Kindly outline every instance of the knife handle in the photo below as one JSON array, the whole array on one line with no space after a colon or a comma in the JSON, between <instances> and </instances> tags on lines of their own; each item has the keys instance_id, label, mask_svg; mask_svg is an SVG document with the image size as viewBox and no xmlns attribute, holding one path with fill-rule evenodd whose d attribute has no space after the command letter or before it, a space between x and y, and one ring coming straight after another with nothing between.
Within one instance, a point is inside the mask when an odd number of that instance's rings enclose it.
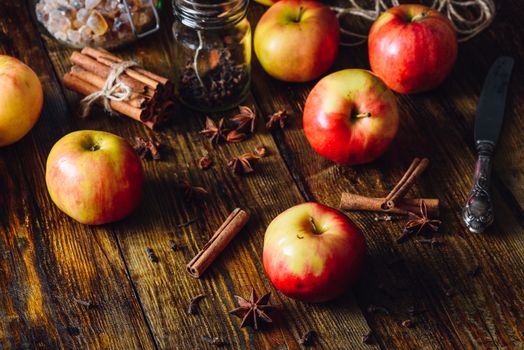
<instances>
[{"instance_id":1,"label":"knife handle","mask_svg":"<svg viewBox=\"0 0 524 350\"><path fill-rule=\"evenodd\" d=\"M477 154L477 158L474 179L474 184L467 201L463 210L463 220L466 226L471 232L478 233L482 233L494 221L494 214L492 202L489 191L491 172L492 157L495 145L492 141L477 141L476 146Z\"/></svg>"}]
</instances>

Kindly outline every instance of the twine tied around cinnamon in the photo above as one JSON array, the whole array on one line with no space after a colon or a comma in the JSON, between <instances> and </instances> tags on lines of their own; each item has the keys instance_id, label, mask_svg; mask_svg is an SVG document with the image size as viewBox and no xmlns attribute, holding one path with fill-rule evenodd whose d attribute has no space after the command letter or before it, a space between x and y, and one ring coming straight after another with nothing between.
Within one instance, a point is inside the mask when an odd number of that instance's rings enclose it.
<instances>
[{"instance_id":1,"label":"twine tied around cinnamon","mask_svg":"<svg viewBox=\"0 0 524 350\"><path fill-rule=\"evenodd\" d=\"M101 90L93 92L81 100L80 104L82 113L81 114L82 117L86 117L89 113L92 106L98 99L103 98L103 103L105 111L113 115L113 110L110 104L110 100L115 101L124 101L128 100L132 93L132 89L126 84L121 81L116 81L127 69L138 65L136 62L128 60L113 64L111 67L109 74Z\"/></svg>"}]
</instances>

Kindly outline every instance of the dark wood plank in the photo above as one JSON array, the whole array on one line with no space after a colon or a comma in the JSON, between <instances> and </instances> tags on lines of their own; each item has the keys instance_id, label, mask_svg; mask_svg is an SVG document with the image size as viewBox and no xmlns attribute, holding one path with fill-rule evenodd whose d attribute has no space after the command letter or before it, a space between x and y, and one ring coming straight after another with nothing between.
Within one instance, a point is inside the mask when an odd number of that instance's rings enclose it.
<instances>
[{"instance_id":1,"label":"dark wood plank","mask_svg":"<svg viewBox=\"0 0 524 350\"><path fill-rule=\"evenodd\" d=\"M364 275L356 289L357 300L364 310L368 304L383 304L392 310L393 316L365 314L384 348L519 348L523 342L522 324L522 268L518 263L522 258L522 189L520 171L522 165L521 146L522 121L518 117L522 111L522 69L517 65L511 89L512 101L508 113L504 136L495 163L497 222L487 235L474 235L467 232L461 224L460 209L470 188L474 162L472 147L472 129L477 97L487 70L495 57L503 53L515 55L518 63L523 57L522 30L517 13L523 10L519 2L504 3L498 18L488 30L469 42L461 44L459 58L451 77L441 87L430 93L411 96L398 96L402 120L399 135L386 155L372 164L350 168L337 166L307 150L309 146L300 129L303 102L313 84L290 86L270 79L255 65L254 93L264 113L268 114L277 109L285 108L296 116L292 130L274 135L294 178L309 198L337 206L342 191L376 195L387 193L414 156L430 156L432 164L414 191L414 195L437 196L444 202L443 229L444 246L432 249L412 242L398 247L393 241L402 228L400 224L375 224L372 214L348 214L363 227L369 243L370 256ZM366 47L343 49L334 70L351 67L368 68ZM417 327L405 330L398 324L407 317L407 307L417 304L426 311L417 318ZM481 274L474 279L466 273L477 264L483 267Z\"/></svg>"},{"instance_id":2,"label":"dark wood plank","mask_svg":"<svg viewBox=\"0 0 524 350\"><path fill-rule=\"evenodd\" d=\"M24 2L0 2L0 53L16 56L34 69L42 81L45 93L45 104L41 119L31 133L18 143L0 149L0 280L0 349L54 349L61 348L106 349L110 348L155 349L154 343L131 284L116 240L112 233L100 228L82 226L71 221L56 209L47 193L44 178L46 156L54 142L66 132L76 128L75 123L71 118L53 69L46 55L36 27L30 18ZM92 300L98 307L88 310L74 299Z\"/></svg>"},{"instance_id":3,"label":"dark wood plank","mask_svg":"<svg viewBox=\"0 0 524 350\"><path fill-rule=\"evenodd\" d=\"M204 116L182 108L170 127L159 132L152 132L132 121L121 118L110 118L97 111L90 118L75 121L79 128L93 128L113 132L131 140L135 135L155 137L165 145L165 159L159 162L144 162L147 180L145 196L137 212L122 222L105 228L116 236L149 323L159 347L167 349L176 348L184 349L206 347L201 335L219 336L230 344L232 348L271 349L299 349L298 340L306 330L317 329L322 347L328 349L350 346L355 349L374 347L362 344L360 338L368 331L368 327L351 294L333 303L325 305L309 305L291 300L281 295L273 289L263 270L261 262L264 231L269 222L283 210L304 200L289 173L270 134L264 131L263 121L259 120L258 133L245 143L213 146L197 132L203 128ZM252 216L251 221L202 279L194 281L185 271L185 265L236 205L245 208ZM281 305L281 311L274 327L268 327L261 332L239 329L239 321L227 313L235 307L233 294L249 295L252 285L259 292L272 290L274 303ZM170 76L171 68L169 62L172 38L169 24L172 19L168 12L163 13L164 26L161 32L128 48L119 50L118 54L137 60L152 70ZM265 144L270 154L259 162L256 175L244 177L235 176L226 165L231 156L252 151L257 143ZM177 180L188 180L197 185L206 187L211 193L211 198L203 203L185 203L175 189ZM56 70L60 76L70 68L68 57L71 51L46 38L45 43ZM186 315L187 305L191 297L204 292L208 297L201 302L201 315ZM204 172L196 167L196 162L206 152L216 162L212 169ZM149 262L145 254L145 246L152 246L159 258L159 264ZM175 225L193 218L199 219L196 224L180 230L175 230ZM75 110L79 99L74 93L66 92L71 110ZM172 252L168 242L172 238L182 246L179 252ZM232 115L232 113L223 113L214 117Z\"/></svg>"}]
</instances>

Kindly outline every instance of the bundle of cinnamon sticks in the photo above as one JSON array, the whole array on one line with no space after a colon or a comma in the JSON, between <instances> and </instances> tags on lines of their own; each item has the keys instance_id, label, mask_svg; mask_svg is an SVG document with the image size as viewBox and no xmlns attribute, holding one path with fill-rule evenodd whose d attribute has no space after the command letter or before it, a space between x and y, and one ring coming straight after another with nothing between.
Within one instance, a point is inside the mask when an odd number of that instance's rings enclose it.
<instances>
[{"instance_id":1,"label":"bundle of cinnamon sticks","mask_svg":"<svg viewBox=\"0 0 524 350\"><path fill-rule=\"evenodd\" d=\"M128 98L122 101L109 100L109 104L113 110L142 123L152 129L166 120L174 106L174 84L166 78L155 74L139 67L134 66L126 69L117 79L131 89L131 93ZM73 65L69 73L65 74L63 80L66 87L83 95L87 96L98 91L102 90L113 66L125 61L100 48L85 47L80 53L76 51L71 54L70 59ZM103 105L103 101L101 97L96 102Z\"/></svg>"}]
</instances>

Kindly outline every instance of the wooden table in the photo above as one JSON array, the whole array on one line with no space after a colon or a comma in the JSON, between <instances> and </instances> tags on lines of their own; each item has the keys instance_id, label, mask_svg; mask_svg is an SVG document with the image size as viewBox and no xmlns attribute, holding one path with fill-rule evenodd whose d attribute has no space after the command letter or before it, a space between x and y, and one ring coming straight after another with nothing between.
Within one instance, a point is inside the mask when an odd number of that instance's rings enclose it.
<instances>
[{"instance_id":1,"label":"wooden table","mask_svg":"<svg viewBox=\"0 0 524 350\"><path fill-rule=\"evenodd\" d=\"M40 34L24 1L0 1L0 53L19 57L38 73L45 91L45 105L40 121L28 136L14 145L0 149L0 349L181 349L214 348L203 341L202 336L219 336L235 349L299 349L298 339L310 328L319 332L318 348L332 349L520 349L524 347L524 142L524 75L521 62L524 56L524 2L516 0L504 2L494 23L477 37L460 45L458 61L449 79L432 93L398 97L402 126L392 146L380 160L366 166L340 167L315 154L306 141L300 124L303 104L313 84L289 84L273 80L254 62L252 94L247 104L255 106L261 117L256 135L244 143L213 146L199 135L205 116L182 110L168 129L153 133L130 119L106 117L100 110L87 120L77 117L78 95L63 88L60 77L69 69L70 50ZM417 243L395 244L403 222L375 222L373 213L348 213L363 229L368 242L368 255L362 276L354 289L335 301L317 306L294 301L276 292L264 272L261 261L263 238L267 224L284 209L305 201L317 201L336 207L342 191L374 195L387 193L415 156L429 156L432 164L417 184L412 195L441 198L443 206L442 246L433 247ZM84 226L71 220L50 201L44 181L45 163L49 150L60 137L77 129L96 129L112 132L131 140L136 136L155 136L166 146L162 162L143 161L147 179L143 201L134 215L114 225ZM491 63L501 54L512 54L516 59L504 129L494 163L493 190L497 219L485 235L467 233L461 224L460 209L470 188L474 164L473 133L474 112L484 77ZM201 279L195 280L185 272L185 265L234 207L246 208L252 215L251 221ZM117 53L140 62L149 69L172 76L171 10L164 10L162 31ZM258 332L240 328L240 321L227 313L235 307L234 294L248 296L253 286L258 292L273 291L273 303L281 306L274 325ZM260 142L268 148L270 155L260 161L255 175L236 177L225 164L231 156L250 151ZM180 178L209 189L212 198L202 203L185 204L174 188ZM342 49L333 71L348 67L368 67L366 46ZM263 118L281 108L292 115L289 129L265 132ZM205 292L198 316L185 314L190 298ZM207 151L216 164L208 171L199 170L195 163ZM252 25L265 9L254 3L250 11ZM390 314L368 312L369 304L388 307ZM145 250L149 245L159 257L159 263L149 262ZM197 217L196 224L178 230L175 225ZM372 329L373 344L363 344L361 337ZM91 300L97 306L89 310L75 299ZM402 320L415 319L414 329L401 327ZM171 238L182 247L174 253L168 245ZM474 278L468 273L478 265L482 269ZM408 315L411 306L420 311L415 317Z\"/></svg>"}]
</instances>

